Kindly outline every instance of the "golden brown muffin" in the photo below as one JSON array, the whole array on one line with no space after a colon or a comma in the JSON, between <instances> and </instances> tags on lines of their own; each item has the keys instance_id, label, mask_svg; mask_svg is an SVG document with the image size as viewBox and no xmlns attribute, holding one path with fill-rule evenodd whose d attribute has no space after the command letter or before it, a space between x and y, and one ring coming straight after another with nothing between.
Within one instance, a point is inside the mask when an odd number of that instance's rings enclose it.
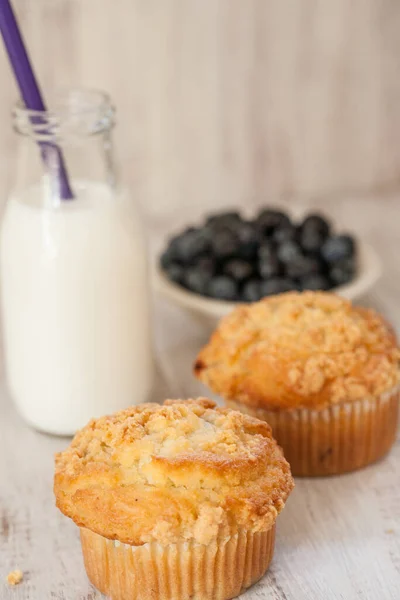
<instances>
[{"instance_id":1,"label":"golden brown muffin","mask_svg":"<svg viewBox=\"0 0 400 600\"><path fill-rule=\"evenodd\" d=\"M209 399L166 401L164 405L144 404L92 421L76 435L69 448L56 456L55 491L57 506L81 528L81 537L87 574L94 585L114 599L141 598L231 598L262 576L272 559L275 520L293 486L290 470L266 423L232 410L218 408Z\"/></svg>"},{"instance_id":2,"label":"golden brown muffin","mask_svg":"<svg viewBox=\"0 0 400 600\"><path fill-rule=\"evenodd\" d=\"M293 473L307 475L337 473L357 468L378 458L391 447L396 430L398 405L397 392L400 376L399 363L400 355L395 336L389 325L375 311L354 306L348 301L329 293L317 292L295 293L291 292L239 307L222 320L207 346L200 352L194 367L196 376L227 401L228 405L268 420L291 465Z\"/></svg>"}]
</instances>

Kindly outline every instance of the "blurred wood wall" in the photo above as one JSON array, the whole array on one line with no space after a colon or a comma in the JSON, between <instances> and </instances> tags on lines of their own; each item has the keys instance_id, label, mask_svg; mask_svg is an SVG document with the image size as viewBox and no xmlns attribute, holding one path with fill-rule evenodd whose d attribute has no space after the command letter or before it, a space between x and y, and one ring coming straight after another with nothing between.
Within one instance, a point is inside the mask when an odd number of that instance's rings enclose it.
<instances>
[{"instance_id":1,"label":"blurred wood wall","mask_svg":"<svg viewBox=\"0 0 400 600\"><path fill-rule=\"evenodd\" d=\"M400 1L392 0L13 0L44 89L81 85L104 88L111 93L119 110L119 127L116 133L126 175L149 215L155 219L190 204L196 212L212 206L310 196L323 199L327 195L349 193L367 194L400 186ZM9 111L17 93L2 46L0 52L0 200L4 199L12 181L16 139L10 127Z\"/></svg>"}]
</instances>

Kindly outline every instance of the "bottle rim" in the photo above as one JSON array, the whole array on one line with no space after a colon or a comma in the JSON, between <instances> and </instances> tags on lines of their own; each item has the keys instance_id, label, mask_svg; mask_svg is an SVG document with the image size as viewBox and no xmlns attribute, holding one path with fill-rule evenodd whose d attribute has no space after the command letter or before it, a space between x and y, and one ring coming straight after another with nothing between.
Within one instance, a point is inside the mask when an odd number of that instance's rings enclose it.
<instances>
[{"instance_id":1,"label":"bottle rim","mask_svg":"<svg viewBox=\"0 0 400 600\"><path fill-rule=\"evenodd\" d=\"M49 105L49 109L45 111L27 109L22 100L16 102L12 111L13 123L14 130L19 134L32 138L39 142L52 141L61 141L66 138L76 137L81 138L96 135L111 130L115 123L115 109L108 94L102 91L94 89L75 88L71 89L58 91Z\"/></svg>"}]
</instances>

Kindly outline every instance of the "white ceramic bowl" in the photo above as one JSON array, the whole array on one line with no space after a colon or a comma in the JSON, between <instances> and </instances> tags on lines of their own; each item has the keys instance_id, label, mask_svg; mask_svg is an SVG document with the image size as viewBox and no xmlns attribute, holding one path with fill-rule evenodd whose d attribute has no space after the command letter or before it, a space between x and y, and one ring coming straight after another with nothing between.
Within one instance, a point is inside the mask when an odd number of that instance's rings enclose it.
<instances>
[{"instance_id":1,"label":"white ceramic bowl","mask_svg":"<svg viewBox=\"0 0 400 600\"><path fill-rule=\"evenodd\" d=\"M216 300L199 295L188 290L170 281L159 266L157 265L154 272L153 278L155 289L166 298L176 305L190 312L203 321L208 321L209 324L215 325L216 321L231 311L238 303L236 302ZM351 283L335 288L333 291L350 300L355 300L370 290L373 285L378 281L382 271L381 263L375 251L369 244L358 241L358 273Z\"/></svg>"}]
</instances>

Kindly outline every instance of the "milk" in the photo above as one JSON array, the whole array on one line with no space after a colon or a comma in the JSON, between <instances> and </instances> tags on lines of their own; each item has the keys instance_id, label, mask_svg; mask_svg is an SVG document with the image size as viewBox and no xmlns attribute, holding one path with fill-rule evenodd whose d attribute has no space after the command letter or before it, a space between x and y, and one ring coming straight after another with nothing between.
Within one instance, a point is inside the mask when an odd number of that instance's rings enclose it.
<instances>
[{"instance_id":1,"label":"milk","mask_svg":"<svg viewBox=\"0 0 400 600\"><path fill-rule=\"evenodd\" d=\"M1 241L1 259L3 322L7 375L10 391L22 416L35 428L55 434L72 434L92 418L148 400L152 377L151 338L149 323L150 302L147 278L145 251L139 219L135 215L130 196L123 192L115 196L107 185L87 182L74 182L76 199L54 203L45 185L38 185L10 198L3 221Z\"/></svg>"}]
</instances>

